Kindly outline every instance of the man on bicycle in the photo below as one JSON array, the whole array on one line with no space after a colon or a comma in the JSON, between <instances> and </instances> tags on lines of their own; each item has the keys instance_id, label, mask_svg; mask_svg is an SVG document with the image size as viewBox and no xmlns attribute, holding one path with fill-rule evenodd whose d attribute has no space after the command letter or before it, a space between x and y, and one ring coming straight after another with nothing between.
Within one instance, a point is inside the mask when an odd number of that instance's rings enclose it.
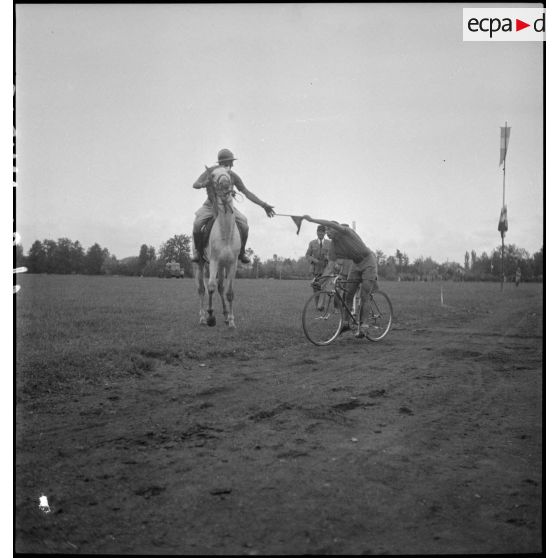
<instances>
[{"instance_id":1,"label":"man on bicycle","mask_svg":"<svg viewBox=\"0 0 558 558\"><path fill-rule=\"evenodd\" d=\"M351 307L356 292L360 284L361 292L360 296L361 302L356 337L364 337L363 329L367 329L370 326L362 321L367 314L370 293L378 290L377 261L374 252L366 246L358 234L346 225L341 225L336 221L314 219L305 214L302 218L311 222L326 226L326 234L331 240L328 258L329 263L323 275L331 274L338 258L348 259L353 262L348 277L347 305ZM348 321L349 317L344 314L344 322L341 332L349 329Z\"/></svg>"}]
</instances>

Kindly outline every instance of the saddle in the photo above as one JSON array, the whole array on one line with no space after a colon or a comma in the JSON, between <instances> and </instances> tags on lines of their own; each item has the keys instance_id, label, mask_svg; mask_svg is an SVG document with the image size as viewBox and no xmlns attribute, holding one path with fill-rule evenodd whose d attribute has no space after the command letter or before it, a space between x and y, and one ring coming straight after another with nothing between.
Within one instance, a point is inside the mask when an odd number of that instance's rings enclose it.
<instances>
[{"instance_id":1,"label":"saddle","mask_svg":"<svg viewBox=\"0 0 558 558\"><path fill-rule=\"evenodd\" d=\"M209 239L211 231L217 217L213 216L204 221L200 228L197 239L194 236L194 241L201 257L206 261L205 253L209 243ZM236 224L240 234L241 240L244 233L238 221Z\"/></svg>"}]
</instances>

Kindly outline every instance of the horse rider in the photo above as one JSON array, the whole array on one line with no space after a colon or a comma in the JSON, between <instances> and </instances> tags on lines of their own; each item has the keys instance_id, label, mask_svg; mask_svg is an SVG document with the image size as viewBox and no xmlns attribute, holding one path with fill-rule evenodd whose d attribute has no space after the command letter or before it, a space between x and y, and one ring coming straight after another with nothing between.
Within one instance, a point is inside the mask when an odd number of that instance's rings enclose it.
<instances>
[{"instance_id":1,"label":"horse rider","mask_svg":"<svg viewBox=\"0 0 558 558\"><path fill-rule=\"evenodd\" d=\"M361 304L356 337L364 337L363 330L370 326L362 321L367 314L370 293L378 290L378 269L376 257L373 251L367 247L358 234L347 225L341 225L336 221L315 219L305 214L302 218L311 222L326 226L326 234L331 240L328 258L329 262L324 274L328 275L332 272L339 258L349 259L353 262L348 275L348 289L346 301L350 309L356 292L360 283L361 292L360 294ZM344 310L344 322L341 331L349 330L348 317Z\"/></svg>"},{"instance_id":2,"label":"horse rider","mask_svg":"<svg viewBox=\"0 0 558 558\"><path fill-rule=\"evenodd\" d=\"M206 188L210 183L212 171L219 167L225 168L231 178L232 184L250 200L264 209L268 217L273 217L275 212L272 206L262 201L255 195L247 189L238 174L232 171L233 161L237 160L229 149L221 149L218 153L218 163L207 169L193 184L193 188L197 189ZM198 264L203 255L203 246L204 234L201 227L214 216L212 202L208 194L208 197L200 209L196 210L193 228L193 251L191 261ZM245 253L245 249L249 230L249 226L246 218L235 206L234 210L236 222L240 232L241 246L238 258L244 264L250 263L250 260Z\"/></svg>"}]
</instances>

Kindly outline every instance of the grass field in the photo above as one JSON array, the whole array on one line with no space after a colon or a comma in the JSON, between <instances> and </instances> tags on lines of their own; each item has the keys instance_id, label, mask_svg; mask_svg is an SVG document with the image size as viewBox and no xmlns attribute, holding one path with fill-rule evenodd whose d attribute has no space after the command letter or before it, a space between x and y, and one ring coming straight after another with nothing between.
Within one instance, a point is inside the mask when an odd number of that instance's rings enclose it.
<instances>
[{"instance_id":1,"label":"grass field","mask_svg":"<svg viewBox=\"0 0 558 558\"><path fill-rule=\"evenodd\" d=\"M344 335L327 347L314 347L303 337L300 312L311 291L308 281L240 280L235 283L236 331L226 329L218 309L216 328L198 326L198 298L193 280L144 278L28 275L17 279L23 289L17 294L16 547L21 552L142 552L180 554L532 552L541 550L542 480L542 284L505 285L503 293L497 283L380 283L394 304L394 327L385 340L375 344ZM46 516L35 510L40 491L51 495L53 513Z\"/></svg>"},{"instance_id":2,"label":"grass field","mask_svg":"<svg viewBox=\"0 0 558 558\"><path fill-rule=\"evenodd\" d=\"M215 328L199 328L198 323L199 298L193 280L145 278L72 276L25 276L20 282L22 289L17 298L17 338L19 379L23 390L52 389L63 384L93 381L108 376L132 373L139 367L149 368L152 357L173 361L187 359L219 358L235 354L240 357L304 342L300 320L302 306L310 293L309 281L240 280L236 284L235 310L237 329L230 332L223 323L220 300L217 299L216 311L218 323Z\"/></svg>"},{"instance_id":3,"label":"grass field","mask_svg":"<svg viewBox=\"0 0 558 558\"><path fill-rule=\"evenodd\" d=\"M53 390L66 384L95 381L106 376L132 373L139 367L149 368L152 357L170 362L185 359L219 358L234 355L241 358L255 355L263 351L308 344L301 327L301 310L310 293L309 281L240 280L235 283L235 310L237 329L230 332L223 323L219 299L216 306L218 325L214 328L200 328L197 322L199 301L193 280L115 277L30 275L21 277L22 290L17 296L17 347L18 381L22 391L41 389ZM517 289L508 283L503 294L496 283L453 283L385 282L380 286L392 297L395 317L393 330L456 327L455 318L467 336L467 324L482 315L488 323L491 315L502 309L509 313L510 319L527 319L524 334L542 336L542 286L537 284L526 284ZM503 323L494 322L492 333L505 333L510 324L507 320Z\"/></svg>"}]
</instances>

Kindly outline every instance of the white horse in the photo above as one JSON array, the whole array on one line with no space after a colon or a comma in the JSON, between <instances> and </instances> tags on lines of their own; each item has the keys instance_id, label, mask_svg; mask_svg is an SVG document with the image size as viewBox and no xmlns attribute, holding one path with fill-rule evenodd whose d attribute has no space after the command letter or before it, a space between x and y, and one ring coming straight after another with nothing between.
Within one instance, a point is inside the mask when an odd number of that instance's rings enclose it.
<instances>
[{"instance_id":1,"label":"white horse","mask_svg":"<svg viewBox=\"0 0 558 558\"><path fill-rule=\"evenodd\" d=\"M236 273L241 243L239 230L236 224L233 202L234 189L231 178L227 170L222 167L218 167L211 172L208 188L208 194L213 203L215 219L210 233L208 245L204 254L200 254L200 260L196 272L196 278L200 300L199 323L204 325L215 326L216 322L213 306L213 296L217 288L221 298L225 323L231 328L235 328L234 316L232 307L234 296L233 285ZM208 296L208 305L205 309L205 294L207 290Z\"/></svg>"}]
</instances>

